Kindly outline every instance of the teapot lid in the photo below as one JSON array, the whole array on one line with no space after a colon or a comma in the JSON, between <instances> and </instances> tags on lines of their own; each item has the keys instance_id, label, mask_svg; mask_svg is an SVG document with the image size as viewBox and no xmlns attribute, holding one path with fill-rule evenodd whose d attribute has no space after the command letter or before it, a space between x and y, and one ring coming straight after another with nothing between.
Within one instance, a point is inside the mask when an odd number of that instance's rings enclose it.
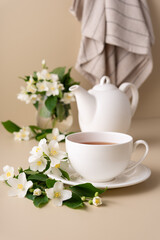
<instances>
[{"instance_id":1,"label":"teapot lid","mask_svg":"<svg viewBox=\"0 0 160 240\"><path fill-rule=\"evenodd\" d=\"M100 79L100 83L94 86L93 89L95 90L102 91L115 90L118 88L116 86L110 83L110 78L108 76L104 76Z\"/></svg>"}]
</instances>

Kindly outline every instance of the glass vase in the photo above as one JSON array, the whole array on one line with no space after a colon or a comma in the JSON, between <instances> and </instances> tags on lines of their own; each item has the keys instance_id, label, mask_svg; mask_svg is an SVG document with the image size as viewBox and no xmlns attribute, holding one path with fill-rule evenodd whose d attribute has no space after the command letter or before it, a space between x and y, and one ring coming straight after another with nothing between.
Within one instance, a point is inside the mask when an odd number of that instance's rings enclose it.
<instances>
[{"instance_id":1,"label":"glass vase","mask_svg":"<svg viewBox=\"0 0 160 240\"><path fill-rule=\"evenodd\" d=\"M61 121L58 120L54 117L50 116L50 113L46 107L44 101L40 101L39 104L36 118L37 124L37 126L43 129L54 128L58 128L61 133L66 133L72 125L73 121L73 118L71 110L69 110L69 116L65 119Z\"/></svg>"}]
</instances>

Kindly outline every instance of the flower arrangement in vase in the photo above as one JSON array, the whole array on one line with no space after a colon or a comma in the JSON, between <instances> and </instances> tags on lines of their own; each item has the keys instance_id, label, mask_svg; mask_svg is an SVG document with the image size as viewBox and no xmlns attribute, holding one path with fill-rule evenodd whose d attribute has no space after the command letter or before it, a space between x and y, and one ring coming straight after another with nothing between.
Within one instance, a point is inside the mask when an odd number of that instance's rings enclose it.
<instances>
[{"instance_id":1,"label":"flower arrangement in vase","mask_svg":"<svg viewBox=\"0 0 160 240\"><path fill-rule=\"evenodd\" d=\"M71 102L74 101L74 95L68 90L71 86L79 83L75 82L71 76L70 77L71 68L65 73L66 67L59 67L49 72L44 59L42 62L42 70L38 72L34 71L33 75L21 77L26 83L26 87L21 87L21 91L17 97L19 100L24 101L28 104L28 103L32 103L36 107L37 111L37 126L44 128L49 128L58 127L61 132L65 132L69 129L72 124L73 120L71 112Z\"/></svg>"}]
</instances>

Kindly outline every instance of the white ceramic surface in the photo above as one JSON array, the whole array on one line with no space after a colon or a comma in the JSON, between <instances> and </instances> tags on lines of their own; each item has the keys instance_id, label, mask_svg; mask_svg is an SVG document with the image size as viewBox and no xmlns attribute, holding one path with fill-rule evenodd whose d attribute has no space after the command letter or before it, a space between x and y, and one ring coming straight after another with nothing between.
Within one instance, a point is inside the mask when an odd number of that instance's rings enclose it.
<instances>
[{"instance_id":1,"label":"white ceramic surface","mask_svg":"<svg viewBox=\"0 0 160 240\"><path fill-rule=\"evenodd\" d=\"M120 175L123 171L127 172L133 169L144 160L148 152L148 146L146 142L142 140L139 140L133 143L133 139L130 135L114 132L80 132L78 133L72 134L66 137L66 150L68 154L69 160L71 165L76 172L84 178L89 181L96 182L101 182L108 181ZM132 153L136 148L140 143L146 147L145 152L142 158L131 166L129 166ZM82 142L106 142L117 143L112 145L102 145L82 144Z\"/></svg>"},{"instance_id":2,"label":"white ceramic surface","mask_svg":"<svg viewBox=\"0 0 160 240\"><path fill-rule=\"evenodd\" d=\"M100 84L95 85L93 88L88 91L84 90L81 86L76 85L72 86L69 90L73 92L76 98L79 115L79 124L82 131L106 131L123 132L123 133L127 132L130 126L132 116L133 116L137 107L138 101L138 92L136 86L130 83L124 83L120 85L119 90L115 85L111 84L109 79L106 75L100 80ZM125 92L130 89L131 91L132 99L131 104Z\"/></svg>"},{"instance_id":3,"label":"white ceramic surface","mask_svg":"<svg viewBox=\"0 0 160 240\"><path fill-rule=\"evenodd\" d=\"M96 187L101 188L105 188L107 187L109 189L126 187L130 186L143 182L149 178L151 174L151 170L147 167L142 164L140 164L131 172L127 174L122 174L117 177L111 181L107 182L97 183L90 182ZM57 180L61 180L64 184L73 185L73 186L79 184L85 183L88 182L79 176L78 176L73 180L69 181L62 178L56 178Z\"/></svg>"}]
</instances>

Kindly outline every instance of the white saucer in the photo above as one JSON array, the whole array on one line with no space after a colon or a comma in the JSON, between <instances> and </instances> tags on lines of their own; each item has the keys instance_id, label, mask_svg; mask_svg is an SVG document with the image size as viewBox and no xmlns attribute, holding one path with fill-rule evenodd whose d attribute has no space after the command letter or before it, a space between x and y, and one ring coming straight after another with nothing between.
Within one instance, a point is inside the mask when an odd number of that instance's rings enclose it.
<instances>
[{"instance_id":1,"label":"white saucer","mask_svg":"<svg viewBox=\"0 0 160 240\"><path fill-rule=\"evenodd\" d=\"M91 182L95 187L101 188L105 188L107 187L109 189L125 187L134 185L142 182L149 178L151 174L151 170L147 167L142 164L139 164L132 172L120 175L111 181L106 182L98 183ZM62 178L56 178L57 180L61 180L64 184L71 185L75 185L85 183L90 181L88 181L86 180L79 176L78 176L76 172L74 172L76 175L77 176L73 179L69 181L70 180L65 180Z\"/></svg>"}]
</instances>

